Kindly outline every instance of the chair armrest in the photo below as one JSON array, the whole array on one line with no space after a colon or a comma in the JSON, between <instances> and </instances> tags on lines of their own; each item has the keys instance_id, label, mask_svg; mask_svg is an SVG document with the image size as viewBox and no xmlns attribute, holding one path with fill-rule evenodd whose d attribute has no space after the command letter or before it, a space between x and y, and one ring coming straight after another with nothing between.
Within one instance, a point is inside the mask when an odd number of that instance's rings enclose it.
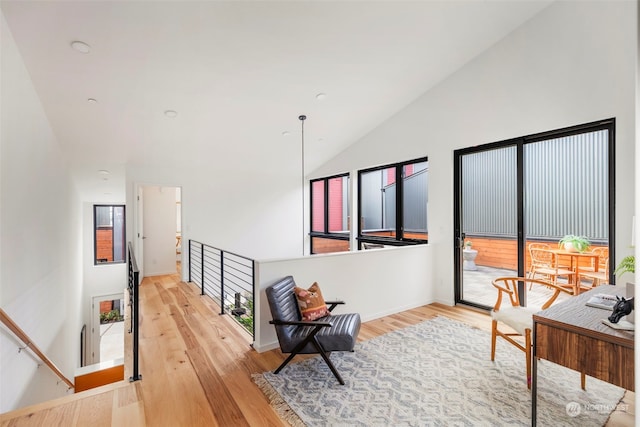
<instances>
[{"instance_id":1,"label":"chair armrest","mask_svg":"<svg viewBox=\"0 0 640 427\"><path fill-rule=\"evenodd\" d=\"M570 290L557 285L552 284L554 283L549 283L549 287L555 290L553 294L541 307L542 310L549 308L554 302L560 294L562 292L566 293L570 295L574 295L574 294L573 290Z\"/></svg>"},{"instance_id":2,"label":"chair armrest","mask_svg":"<svg viewBox=\"0 0 640 427\"><path fill-rule=\"evenodd\" d=\"M285 321L277 319L272 320L268 322L271 324L276 325L303 326L312 326L327 327L331 327L332 325L326 322L308 321Z\"/></svg>"},{"instance_id":3,"label":"chair armrest","mask_svg":"<svg viewBox=\"0 0 640 427\"><path fill-rule=\"evenodd\" d=\"M547 284L549 285L545 284L545 285L558 291L566 293L570 295L574 295L574 293L572 289L568 289L557 285L552 283Z\"/></svg>"},{"instance_id":4,"label":"chair armrest","mask_svg":"<svg viewBox=\"0 0 640 427\"><path fill-rule=\"evenodd\" d=\"M492 283L494 287L498 289L501 293L503 291L508 293L509 295L513 294L513 291L512 291L507 288L502 286L495 283Z\"/></svg>"},{"instance_id":5,"label":"chair armrest","mask_svg":"<svg viewBox=\"0 0 640 427\"><path fill-rule=\"evenodd\" d=\"M325 301L325 304L329 305L328 310L330 312L338 305L342 305L346 303L343 301Z\"/></svg>"},{"instance_id":6,"label":"chair armrest","mask_svg":"<svg viewBox=\"0 0 640 427\"><path fill-rule=\"evenodd\" d=\"M498 289L498 296L493 308L493 312L494 311L498 312L501 306L503 296L503 292L506 292L509 296L510 302L511 300L512 305L514 305L514 300L513 291L505 287L498 284L494 282L491 283L494 287Z\"/></svg>"}]
</instances>

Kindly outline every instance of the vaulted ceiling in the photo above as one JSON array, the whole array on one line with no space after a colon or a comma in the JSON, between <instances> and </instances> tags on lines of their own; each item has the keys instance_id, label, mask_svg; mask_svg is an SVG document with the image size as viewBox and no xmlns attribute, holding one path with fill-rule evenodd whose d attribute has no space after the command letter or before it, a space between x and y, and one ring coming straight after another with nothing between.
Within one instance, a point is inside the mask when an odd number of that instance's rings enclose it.
<instances>
[{"instance_id":1,"label":"vaulted ceiling","mask_svg":"<svg viewBox=\"0 0 640 427\"><path fill-rule=\"evenodd\" d=\"M109 170L113 194L124 194L122 175L125 165L177 165L205 157L211 168L243 160L245 168L263 168L271 149L289 138L300 139L300 113L309 116L305 124L306 168L311 171L346 148L546 7L550 1L459 0L453 1L343 1L256 1L20 1L1 1L2 12L22 56L54 132L69 161L84 197L90 197L97 181L105 180L98 170ZM89 53L81 53L70 46L76 40L88 44ZM176 111L176 117L167 117L166 111Z\"/></svg>"}]
</instances>

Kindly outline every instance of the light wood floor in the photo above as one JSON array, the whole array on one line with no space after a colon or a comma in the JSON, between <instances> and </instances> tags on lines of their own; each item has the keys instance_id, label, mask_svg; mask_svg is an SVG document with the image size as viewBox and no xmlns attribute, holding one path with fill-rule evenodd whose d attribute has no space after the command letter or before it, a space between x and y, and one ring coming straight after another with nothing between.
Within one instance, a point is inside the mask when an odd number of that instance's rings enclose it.
<instances>
[{"instance_id":1,"label":"light wood floor","mask_svg":"<svg viewBox=\"0 0 640 427\"><path fill-rule=\"evenodd\" d=\"M140 365L142 380L134 382L125 381L0 415L0 426L246 426L284 426L264 396L251 380L251 374L275 369L284 358L278 350L258 354L249 345L249 336L236 324L226 316L218 316L218 308L209 298L200 296L197 288L179 281L178 274L143 279L141 286ZM360 342L441 314L489 331L490 319L486 314L461 307L450 307L439 304L432 304L362 324ZM633 414L617 410L607 426L633 425ZM628 393L627 402L633 404L633 393Z\"/></svg>"}]
</instances>

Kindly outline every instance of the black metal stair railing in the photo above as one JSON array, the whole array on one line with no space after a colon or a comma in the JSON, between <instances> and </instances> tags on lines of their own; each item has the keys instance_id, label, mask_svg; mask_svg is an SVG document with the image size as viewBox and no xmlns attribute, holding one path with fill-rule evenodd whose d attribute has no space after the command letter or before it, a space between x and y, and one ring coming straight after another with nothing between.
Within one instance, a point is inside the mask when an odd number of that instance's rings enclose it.
<instances>
[{"instance_id":1,"label":"black metal stair railing","mask_svg":"<svg viewBox=\"0 0 640 427\"><path fill-rule=\"evenodd\" d=\"M130 317L130 324L129 333L133 333L132 344L132 375L130 381L140 380L142 377L139 371L139 298L139 271L131 242L128 242L128 287L129 295Z\"/></svg>"},{"instance_id":2,"label":"black metal stair railing","mask_svg":"<svg viewBox=\"0 0 640 427\"><path fill-rule=\"evenodd\" d=\"M253 338L255 333L254 318L255 270L255 260L190 239L188 248L189 270L189 282L196 284L201 288L201 294L209 296L220 305L220 314L229 314L249 332Z\"/></svg>"}]
</instances>

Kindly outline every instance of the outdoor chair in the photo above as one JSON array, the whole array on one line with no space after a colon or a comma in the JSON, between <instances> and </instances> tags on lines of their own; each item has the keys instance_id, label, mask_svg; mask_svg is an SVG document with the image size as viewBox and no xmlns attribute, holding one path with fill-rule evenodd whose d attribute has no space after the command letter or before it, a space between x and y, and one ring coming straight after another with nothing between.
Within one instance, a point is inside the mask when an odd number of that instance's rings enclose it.
<instances>
[{"instance_id":1,"label":"outdoor chair","mask_svg":"<svg viewBox=\"0 0 640 427\"><path fill-rule=\"evenodd\" d=\"M535 269L545 267L547 264L547 260L543 258L537 259L537 252L532 251L535 249L543 249L547 250L551 247L545 243L530 243L528 246L530 257L530 265L529 272L527 277L531 278L535 278Z\"/></svg>"},{"instance_id":2,"label":"outdoor chair","mask_svg":"<svg viewBox=\"0 0 640 427\"><path fill-rule=\"evenodd\" d=\"M537 247L532 244L529 248L531 259L531 267L528 276L529 279L536 279L539 275L547 282L556 285L558 277L567 277L569 283L572 276L575 276L575 272L558 264L558 255L552 251L541 247Z\"/></svg>"},{"instance_id":3,"label":"outdoor chair","mask_svg":"<svg viewBox=\"0 0 640 427\"><path fill-rule=\"evenodd\" d=\"M592 287L599 286L603 282L607 282L609 279L609 253L608 248L604 247L593 248L592 253L597 254L598 271L595 271L595 259L592 259L592 264L593 265L579 268L577 281L580 285L583 278L592 280Z\"/></svg>"},{"instance_id":4,"label":"outdoor chair","mask_svg":"<svg viewBox=\"0 0 640 427\"><path fill-rule=\"evenodd\" d=\"M275 326L281 352L289 355L286 359L273 373L277 374L298 354L320 354L340 384L344 386L344 381L329 358L332 351L353 351L361 324L360 314L356 313L334 315L330 314L312 321L303 321L294 289L296 285L292 276L287 276L265 289L273 320L269 322ZM345 304L341 301L325 301L330 313L338 304Z\"/></svg>"},{"instance_id":5,"label":"outdoor chair","mask_svg":"<svg viewBox=\"0 0 640 427\"><path fill-rule=\"evenodd\" d=\"M497 300L491 312L492 322L491 351L491 361L495 361L496 343L498 335L525 353L526 365L527 387L531 389L532 343L533 314L550 307L562 292L573 296L572 291L551 283L541 280L518 277L502 277L494 280L493 285L498 291ZM541 306L529 305L521 307L518 292L518 282L524 282L524 290L533 288L544 300ZM585 374L581 372L581 386L585 390ZM510 304L501 305L507 296ZM524 342L518 341L513 337L522 337ZM508 326L506 330L501 326ZM527 302L531 298L526 298Z\"/></svg>"}]
</instances>

